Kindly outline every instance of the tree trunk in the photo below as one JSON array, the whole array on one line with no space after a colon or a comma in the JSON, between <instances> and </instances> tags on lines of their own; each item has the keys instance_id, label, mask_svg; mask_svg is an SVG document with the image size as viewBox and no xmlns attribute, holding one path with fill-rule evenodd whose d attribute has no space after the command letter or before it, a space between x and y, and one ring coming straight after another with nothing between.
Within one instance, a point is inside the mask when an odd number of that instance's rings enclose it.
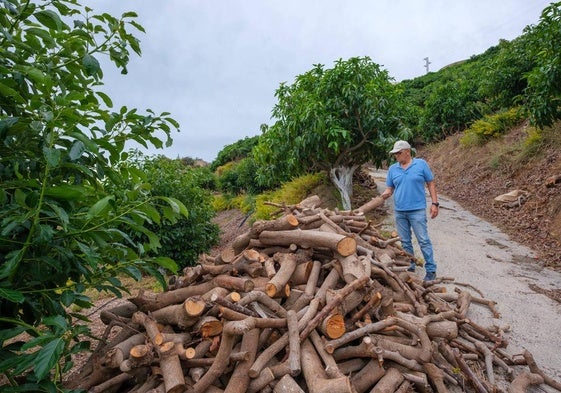
<instances>
[{"instance_id":1,"label":"tree trunk","mask_svg":"<svg viewBox=\"0 0 561 393\"><path fill-rule=\"evenodd\" d=\"M353 193L352 189L352 185L353 177L355 170L360 166L354 165L350 167L340 166L331 168L329 173L331 180L340 193L342 201L342 205L344 210L349 210L352 208L351 203L351 198Z\"/></svg>"}]
</instances>

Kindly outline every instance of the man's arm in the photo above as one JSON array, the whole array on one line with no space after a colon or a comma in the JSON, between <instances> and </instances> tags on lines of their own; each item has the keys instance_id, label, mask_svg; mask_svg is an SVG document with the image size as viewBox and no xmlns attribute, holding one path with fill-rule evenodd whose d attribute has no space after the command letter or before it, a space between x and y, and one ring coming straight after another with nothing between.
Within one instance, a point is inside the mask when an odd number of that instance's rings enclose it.
<instances>
[{"instance_id":1,"label":"man's arm","mask_svg":"<svg viewBox=\"0 0 561 393\"><path fill-rule=\"evenodd\" d=\"M429 181L431 182L427 182L427 185L431 199L430 214L431 218L435 218L438 214L439 208L438 198L436 188L435 182L433 181Z\"/></svg>"},{"instance_id":2,"label":"man's arm","mask_svg":"<svg viewBox=\"0 0 561 393\"><path fill-rule=\"evenodd\" d=\"M438 203L438 199L435 182L433 181L429 181L431 182L427 182L427 185L431 199L431 202L434 203Z\"/></svg>"}]
</instances>

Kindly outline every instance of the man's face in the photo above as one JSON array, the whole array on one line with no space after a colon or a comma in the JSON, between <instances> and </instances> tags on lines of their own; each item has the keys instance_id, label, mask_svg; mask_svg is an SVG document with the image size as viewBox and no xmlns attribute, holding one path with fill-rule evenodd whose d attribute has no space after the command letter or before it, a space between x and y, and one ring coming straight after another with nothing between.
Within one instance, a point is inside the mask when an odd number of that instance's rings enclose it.
<instances>
[{"instance_id":1,"label":"man's face","mask_svg":"<svg viewBox=\"0 0 561 393\"><path fill-rule=\"evenodd\" d=\"M403 149L396 153L394 153L394 156L399 163L404 163L408 162L409 156L409 150L407 149Z\"/></svg>"}]
</instances>

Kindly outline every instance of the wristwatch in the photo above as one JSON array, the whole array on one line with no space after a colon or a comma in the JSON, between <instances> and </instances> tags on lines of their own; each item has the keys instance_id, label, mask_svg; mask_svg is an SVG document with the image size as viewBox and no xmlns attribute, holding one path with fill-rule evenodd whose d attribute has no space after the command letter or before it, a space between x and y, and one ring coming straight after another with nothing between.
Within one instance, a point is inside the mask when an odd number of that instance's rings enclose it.
<instances>
[{"instance_id":1,"label":"wristwatch","mask_svg":"<svg viewBox=\"0 0 561 393\"><path fill-rule=\"evenodd\" d=\"M437 202L432 202L432 206L433 205L437 207L439 207L439 203Z\"/></svg>"}]
</instances>

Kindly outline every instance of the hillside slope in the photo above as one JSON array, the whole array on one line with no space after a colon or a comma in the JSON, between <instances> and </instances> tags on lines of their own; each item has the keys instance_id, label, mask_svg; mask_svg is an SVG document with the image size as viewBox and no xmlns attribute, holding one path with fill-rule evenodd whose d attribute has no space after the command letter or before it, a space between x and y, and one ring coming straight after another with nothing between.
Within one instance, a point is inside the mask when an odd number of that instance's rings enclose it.
<instances>
[{"instance_id":1,"label":"hillside slope","mask_svg":"<svg viewBox=\"0 0 561 393\"><path fill-rule=\"evenodd\" d=\"M532 156L528 152L526 140L531 128L526 124L522 124L502 137L491 141L482 146L463 147L460 143L461 134L451 136L440 143L420 148L417 155L429 161L435 175L439 192L448 196L476 215L500 228L514 240L533 249L539 257L535 262L556 270L561 270L561 183L548 184L548 180L561 174L561 127L547 130L537 149L538 153ZM508 208L493 206L493 198L516 189L526 190L530 193L527 199L519 206Z\"/></svg>"}]
</instances>

